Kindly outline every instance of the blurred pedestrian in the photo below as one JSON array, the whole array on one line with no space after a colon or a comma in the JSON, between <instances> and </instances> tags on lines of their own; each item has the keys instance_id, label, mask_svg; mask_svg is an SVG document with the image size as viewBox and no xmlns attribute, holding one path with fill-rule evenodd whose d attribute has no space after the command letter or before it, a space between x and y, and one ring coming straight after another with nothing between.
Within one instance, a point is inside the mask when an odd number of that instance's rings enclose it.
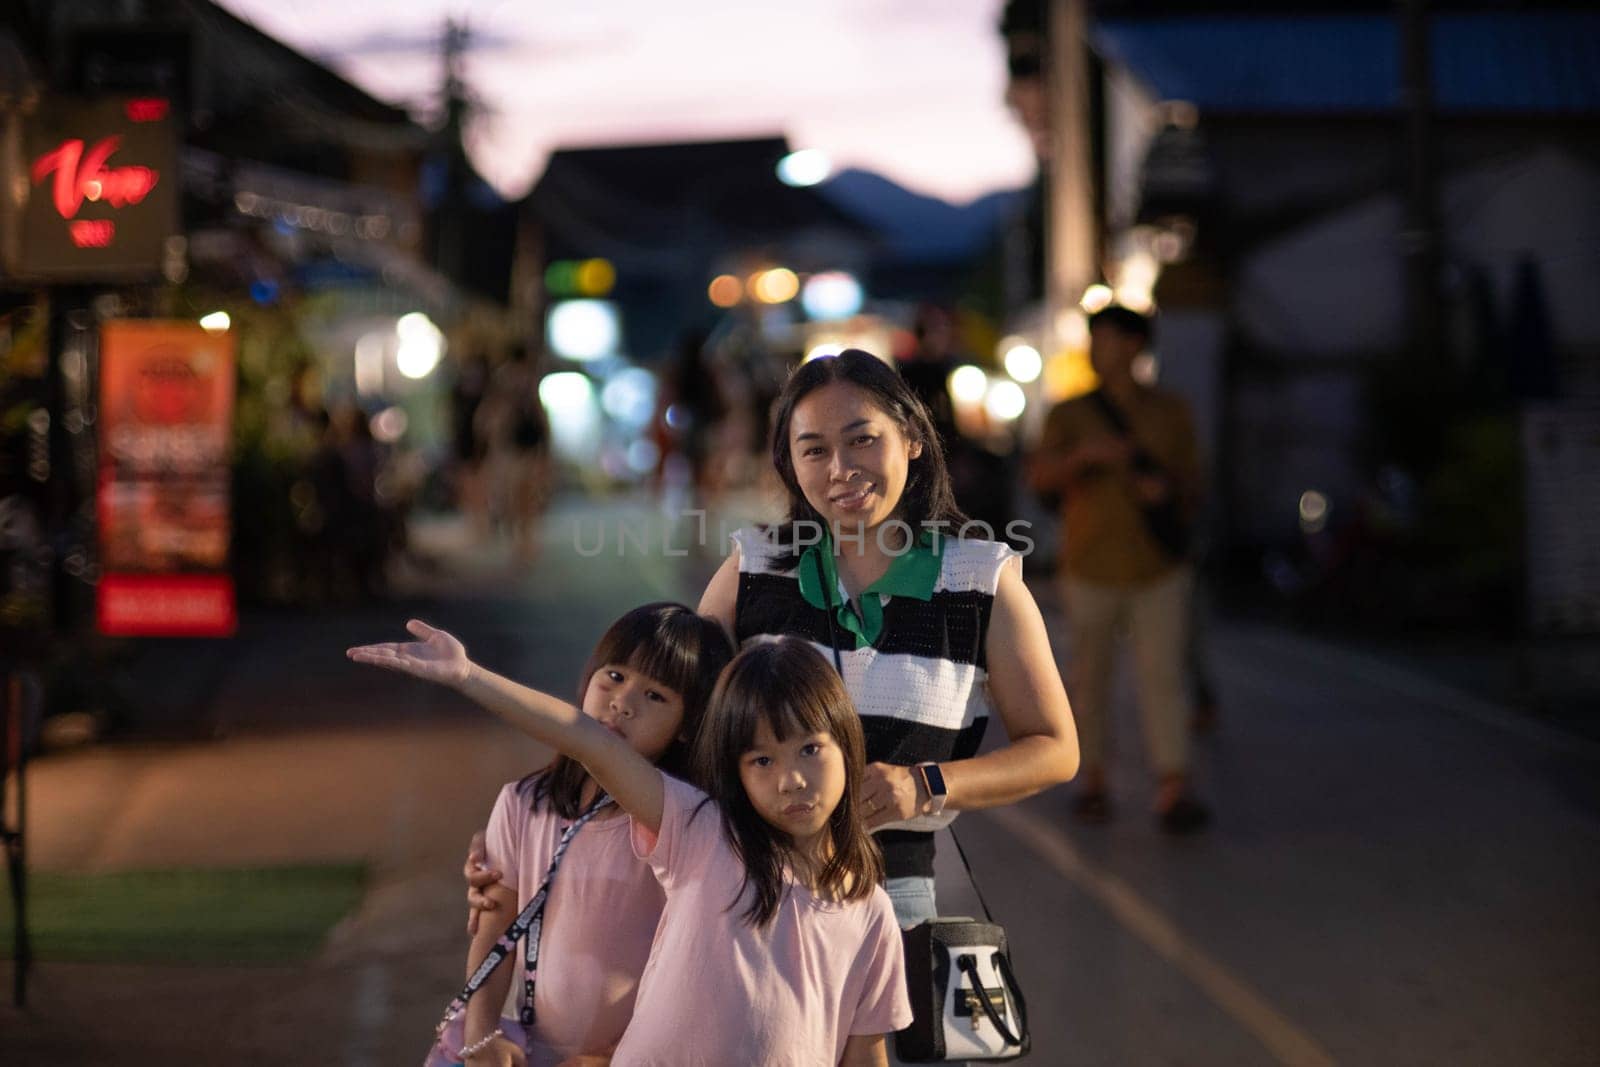
<instances>
[{"instance_id":1,"label":"blurred pedestrian","mask_svg":"<svg viewBox=\"0 0 1600 1067\"><path fill-rule=\"evenodd\" d=\"M1049 413L1038 449L1030 462L1030 480L1035 491L1060 496L1062 512L1061 586L1069 624L1070 693L1079 724L1084 768L1074 810L1085 821L1102 821L1110 816L1107 740L1110 690L1120 628L1127 626L1136 667L1137 701L1150 763L1159 780L1153 806L1163 829L1177 834L1199 830L1210 815L1193 793L1188 742L1192 716L1189 634L1193 568L1190 562L1189 531L1202 496L1198 444L1189 407L1177 394L1137 381L1132 366L1151 339L1152 325L1146 315L1114 305L1090 317L1090 358L1101 384L1094 392L1059 405Z\"/></svg>"},{"instance_id":2,"label":"blurred pedestrian","mask_svg":"<svg viewBox=\"0 0 1600 1067\"><path fill-rule=\"evenodd\" d=\"M916 343L908 359L898 365L901 373L926 408L940 437L957 504L964 513L993 531L1003 531L1015 514L1012 490L1016 472L1006 456L991 450L987 441L976 440L960 431L949 387L950 375L963 364L975 364L975 360L961 349L956 317L949 308L927 302L918 308L912 328Z\"/></svg>"},{"instance_id":3,"label":"blurred pedestrian","mask_svg":"<svg viewBox=\"0 0 1600 1067\"><path fill-rule=\"evenodd\" d=\"M663 426L661 468L664 472L677 456L687 467L697 501L706 502L713 500L723 486L726 455L719 446L721 425L729 413L728 386L707 349L708 335L703 329L688 329L678 339L674 354L663 378L659 404L658 422Z\"/></svg>"},{"instance_id":4,"label":"blurred pedestrian","mask_svg":"<svg viewBox=\"0 0 1600 1067\"><path fill-rule=\"evenodd\" d=\"M379 478L386 462L385 449L374 439L368 415L353 402L342 402L332 410L332 428L343 485L337 519L334 524L344 574L358 599L382 595L387 589L387 566L394 541L378 495Z\"/></svg>"},{"instance_id":5,"label":"blurred pedestrian","mask_svg":"<svg viewBox=\"0 0 1600 1067\"><path fill-rule=\"evenodd\" d=\"M919 306L914 316L912 332L915 344L909 356L900 366L901 374L925 407L945 449L948 463L951 450L962 439L957 427L948 381L959 362L955 321L948 310L935 304L926 303Z\"/></svg>"},{"instance_id":6,"label":"blurred pedestrian","mask_svg":"<svg viewBox=\"0 0 1600 1067\"><path fill-rule=\"evenodd\" d=\"M520 343L513 346L506 361L494 372L488 395L480 406L479 431L487 441L491 488L491 512L504 524L512 542L514 560L525 564L536 558L539 542L539 518L547 501L551 474L549 421L538 392L540 377L528 348Z\"/></svg>"},{"instance_id":7,"label":"blurred pedestrian","mask_svg":"<svg viewBox=\"0 0 1600 1067\"><path fill-rule=\"evenodd\" d=\"M486 538L489 531L488 499L485 464L488 450L487 443L479 431L478 413L489 389L490 371L488 362L482 351L474 351L458 362L450 394L452 455L457 506L468 518L471 529L480 539Z\"/></svg>"}]
</instances>

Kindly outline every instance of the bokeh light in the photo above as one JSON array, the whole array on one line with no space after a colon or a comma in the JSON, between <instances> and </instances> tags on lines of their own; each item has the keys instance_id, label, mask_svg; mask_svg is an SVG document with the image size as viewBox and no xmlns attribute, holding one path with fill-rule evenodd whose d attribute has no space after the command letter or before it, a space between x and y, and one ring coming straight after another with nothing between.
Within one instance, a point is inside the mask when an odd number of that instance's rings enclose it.
<instances>
[{"instance_id":1,"label":"bokeh light","mask_svg":"<svg viewBox=\"0 0 1600 1067\"><path fill-rule=\"evenodd\" d=\"M1018 382L1030 383L1038 379L1043 369L1043 360L1038 350L1032 346L1024 343L1012 343L1004 352L1003 361L1007 373Z\"/></svg>"},{"instance_id":2,"label":"bokeh light","mask_svg":"<svg viewBox=\"0 0 1600 1067\"><path fill-rule=\"evenodd\" d=\"M742 283L736 276L729 274L722 274L713 279L708 287L708 297L715 306L728 309L738 304L742 298L744 290Z\"/></svg>"},{"instance_id":3,"label":"bokeh light","mask_svg":"<svg viewBox=\"0 0 1600 1067\"><path fill-rule=\"evenodd\" d=\"M832 163L827 154L817 149L802 149L789 154L778 163L777 172L779 179L791 187L807 187L816 185L826 180L832 174Z\"/></svg>"},{"instance_id":4,"label":"bokeh light","mask_svg":"<svg viewBox=\"0 0 1600 1067\"><path fill-rule=\"evenodd\" d=\"M402 375L413 380L425 378L438 364L444 352L444 338L442 333L426 314L419 312L412 312L400 317L396 325L399 345L396 355L396 365Z\"/></svg>"},{"instance_id":5,"label":"bokeh light","mask_svg":"<svg viewBox=\"0 0 1600 1067\"><path fill-rule=\"evenodd\" d=\"M957 403L970 405L982 402L988 390L988 376L981 368L968 364L958 367L952 371L948 379L948 388L952 397Z\"/></svg>"}]
</instances>

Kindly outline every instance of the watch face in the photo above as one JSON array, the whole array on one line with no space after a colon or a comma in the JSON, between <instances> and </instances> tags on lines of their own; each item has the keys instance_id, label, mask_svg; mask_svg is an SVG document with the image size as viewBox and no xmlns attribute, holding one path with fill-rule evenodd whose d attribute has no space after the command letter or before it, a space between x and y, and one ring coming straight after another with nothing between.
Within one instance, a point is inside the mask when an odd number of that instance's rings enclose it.
<instances>
[{"instance_id":1,"label":"watch face","mask_svg":"<svg viewBox=\"0 0 1600 1067\"><path fill-rule=\"evenodd\" d=\"M927 764L922 767L931 797L941 797L948 793L941 769L935 764Z\"/></svg>"}]
</instances>

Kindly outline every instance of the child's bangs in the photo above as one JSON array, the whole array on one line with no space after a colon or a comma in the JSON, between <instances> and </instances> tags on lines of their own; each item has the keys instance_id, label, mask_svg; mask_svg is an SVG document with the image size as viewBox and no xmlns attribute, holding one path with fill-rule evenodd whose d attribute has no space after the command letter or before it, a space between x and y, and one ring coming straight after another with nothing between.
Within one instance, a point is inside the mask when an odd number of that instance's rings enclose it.
<instances>
[{"instance_id":1,"label":"child's bangs","mask_svg":"<svg viewBox=\"0 0 1600 1067\"><path fill-rule=\"evenodd\" d=\"M746 737L741 740L741 751L748 751L754 747L758 724L764 722L775 739L781 743L794 738L819 733L831 733L831 723L819 701L801 699L803 693L790 693L776 699L754 702L744 719Z\"/></svg>"},{"instance_id":2,"label":"child's bangs","mask_svg":"<svg viewBox=\"0 0 1600 1067\"><path fill-rule=\"evenodd\" d=\"M748 649L734 665L725 698L735 717L732 739L738 754L752 750L759 727L763 722L777 741L784 742L798 736L834 732L834 716L830 713L828 689L836 685L831 670L814 650L797 642L777 642Z\"/></svg>"},{"instance_id":3,"label":"child's bangs","mask_svg":"<svg viewBox=\"0 0 1600 1067\"><path fill-rule=\"evenodd\" d=\"M681 697L687 699L692 696L698 679L698 661L687 643L663 640L661 634L652 634L649 638L636 646L626 660L626 665L641 674L671 688Z\"/></svg>"},{"instance_id":4,"label":"child's bangs","mask_svg":"<svg viewBox=\"0 0 1600 1067\"><path fill-rule=\"evenodd\" d=\"M596 649L592 661L595 667L608 663L624 665L671 688L687 700L695 692L700 673L699 650L691 634L695 617L686 609L675 619L662 609L676 605L648 605L628 613L606 632Z\"/></svg>"}]
</instances>

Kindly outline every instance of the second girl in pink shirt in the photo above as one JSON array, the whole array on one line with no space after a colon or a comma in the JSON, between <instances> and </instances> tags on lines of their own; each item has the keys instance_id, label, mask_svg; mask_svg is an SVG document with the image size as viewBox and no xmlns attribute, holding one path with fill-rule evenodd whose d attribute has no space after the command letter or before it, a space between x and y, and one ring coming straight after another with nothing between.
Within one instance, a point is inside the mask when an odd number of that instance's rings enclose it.
<instances>
[{"instance_id":1,"label":"second girl in pink shirt","mask_svg":"<svg viewBox=\"0 0 1600 1067\"><path fill-rule=\"evenodd\" d=\"M643 1065L885 1065L884 1034L910 1025L899 928L881 882L882 860L854 800L864 769L864 742L858 717L837 675L811 646L790 637L754 644L736 657L719 681L695 746L695 775L710 795L668 777L612 730L568 703L484 671L446 634L413 624L425 641L352 650L352 658L447 684L529 734L580 762L631 818L633 849L648 862L667 897L628 1026L611 1060L615 1067Z\"/></svg>"},{"instance_id":2,"label":"second girl in pink shirt","mask_svg":"<svg viewBox=\"0 0 1600 1067\"><path fill-rule=\"evenodd\" d=\"M439 1043L447 1058L478 1067L568 1067L606 1062L631 1018L635 994L664 904L663 888L631 849L630 822L614 805L601 805L578 833L569 830L596 802L601 790L579 762L545 748L546 767L502 788L488 823L487 855L506 876L488 891L499 907L481 916L468 957L467 974L472 975L545 881L562 840L571 837L562 866L553 878L538 931L538 967L532 1002L534 1025L526 1028L526 1052L501 1028L501 1007L524 962L515 951L495 970ZM734 654L720 627L681 604L653 603L629 611L609 627L589 657L580 694L582 712L643 759L681 776L717 676ZM422 641L352 650L351 657L371 663L404 651L410 673L441 680L459 673L466 651L449 635L414 621L410 628Z\"/></svg>"}]
</instances>

